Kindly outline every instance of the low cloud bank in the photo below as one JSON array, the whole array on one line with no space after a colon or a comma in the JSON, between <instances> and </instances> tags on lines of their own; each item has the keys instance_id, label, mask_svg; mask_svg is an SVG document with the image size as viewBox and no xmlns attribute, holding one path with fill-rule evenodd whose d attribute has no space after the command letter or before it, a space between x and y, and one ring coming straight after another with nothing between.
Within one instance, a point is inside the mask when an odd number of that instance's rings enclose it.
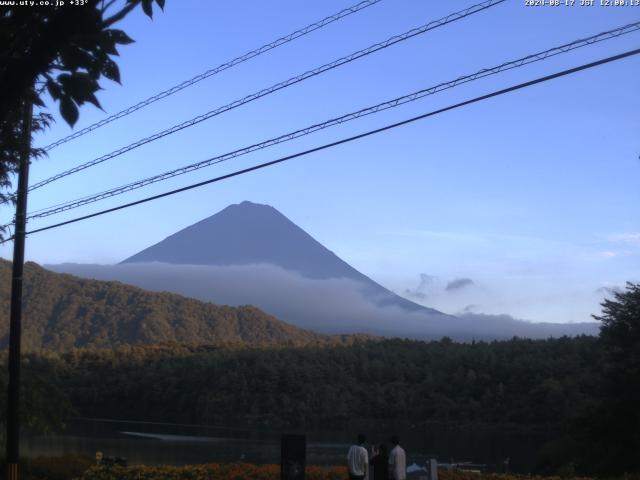
<instances>
[{"instance_id":1,"label":"low cloud bank","mask_svg":"<svg viewBox=\"0 0 640 480\"><path fill-rule=\"evenodd\" d=\"M448 283L446 287L445 288L446 291L453 291L462 289L469 286L474 285L474 283L472 279L468 278L458 278Z\"/></svg>"},{"instance_id":2,"label":"low cloud bank","mask_svg":"<svg viewBox=\"0 0 640 480\"><path fill-rule=\"evenodd\" d=\"M49 270L100 280L116 280L154 291L167 291L209 302L231 305L254 305L288 323L323 333L363 333L424 339L448 337L460 340L501 339L517 336L535 338L566 335L597 334L597 323L568 324L532 323L517 320L507 315L487 315L467 313L457 316L431 314L427 312L409 312L397 306L378 306L365 296L365 285L351 279L310 279L293 272L271 265L225 266L203 266L154 263L139 263L108 266L71 264L51 265L46 266Z\"/></svg>"}]
</instances>

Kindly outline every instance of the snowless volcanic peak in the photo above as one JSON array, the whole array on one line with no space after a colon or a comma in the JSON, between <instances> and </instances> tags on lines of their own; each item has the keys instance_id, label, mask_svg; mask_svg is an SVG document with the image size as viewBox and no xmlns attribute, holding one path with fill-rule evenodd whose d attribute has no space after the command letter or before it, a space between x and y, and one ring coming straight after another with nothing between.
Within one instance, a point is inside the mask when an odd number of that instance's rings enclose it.
<instances>
[{"instance_id":1,"label":"snowless volcanic peak","mask_svg":"<svg viewBox=\"0 0 640 480\"><path fill-rule=\"evenodd\" d=\"M160 242L126 259L123 263L142 262L158 262L180 264L207 265L243 265L264 263L276 265L286 269L295 271L309 278L328 278L353 277L359 273L340 259L274 208L270 206L245 201L239 204L230 205L218 213L177 232Z\"/></svg>"},{"instance_id":2,"label":"snowless volcanic peak","mask_svg":"<svg viewBox=\"0 0 640 480\"><path fill-rule=\"evenodd\" d=\"M142 262L158 262L180 264L207 265L242 265L266 263L276 265L286 269L295 271L306 277L315 279L330 278L355 278L361 281L362 275L327 249L274 208L270 206L245 201L239 204L230 205L218 213L177 232L164 240L126 259L123 263Z\"/></svg>"},{"instance_id":3,"label":"snowless volcanic peak","mask_svg":"<svg viewBox=\"0 0 640 480\"><path fill-rule=\"evenodd\" d=\"M507 315L480 315L468 314L452 316L402 298L352 267L271 206L244 202L229 206L216 214L179 231L114 266L78 265L68 264L49 267L55 270L101 280L116 280L157 292L171 292L202 301L235 306L252 305L292 325L322 333L339 334L359 332L376 335L437 339L446 336L460 340L510 338L514 336L537 338L566 335L593 334L597 329L594 323L572 324L536 324L515 319Z\"/></svg>"},{"instance_id":4,"label":"snowless volcanic peak","mask_svg":"<svg viewBox=\"0 0 640 480\"><path fill-rule=\"evenodd\" d=\"M375 303L396 305L406 310L425 310L425 308L392 293L352 267L271 206L244 201L227 207L221 211L180 231L126 259L121 263L137 263L158 262L171 264L228 266L237 265L271 264L311 279L337 279L344 278L358 281L364 285L363 293L369 297L376 297Z\"/></svg>"}]
</instances>

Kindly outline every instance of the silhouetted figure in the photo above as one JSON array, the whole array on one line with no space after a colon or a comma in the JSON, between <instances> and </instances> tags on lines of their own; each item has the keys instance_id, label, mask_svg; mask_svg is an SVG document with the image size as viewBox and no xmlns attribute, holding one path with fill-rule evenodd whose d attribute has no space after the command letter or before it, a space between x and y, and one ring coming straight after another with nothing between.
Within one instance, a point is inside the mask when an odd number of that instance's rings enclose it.
<instances>
[{"instance_id":1,"label":"silhouetted figure","mask_svg":"<svg viewBox=\"0 0 640 480\"><path fill-rule=\"evenodd\" d=\"M385 444L381 444L378 449L376 453L373 454L371 458L370 463L372 474L369 480L389 480L389 460L388 449Z\"/></svg>"},{"instance_id":2,"label":"silhouetted figure","mask_svg":"<svg viewBox=\"0 0 640 480\"><path fill-rule=\"evenodd\" d=\"M389 455L389 478L393 480L406 480L406 454L403 448L399 444L399 437L395 435L390 439L393 447Z\"/></svg>"},{"instance_id":3,"label":"silhouetted figure","mask_svg":"<svg viewBox=\"0 0 640 480\"><path fill-rule=\"evenodd\" d=\"M368 466L368 453L364 445L366 438L363 434L359 434L357 438L357 444L351 446L348 451L347 458L349 477L352 480L362 480L367 478Z\"/></svg>"}]
</instances>

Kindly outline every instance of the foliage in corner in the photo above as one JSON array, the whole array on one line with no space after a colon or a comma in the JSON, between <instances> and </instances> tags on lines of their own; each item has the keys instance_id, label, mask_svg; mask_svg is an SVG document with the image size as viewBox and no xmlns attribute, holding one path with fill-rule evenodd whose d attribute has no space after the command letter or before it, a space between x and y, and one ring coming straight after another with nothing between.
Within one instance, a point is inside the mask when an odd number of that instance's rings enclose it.
<instances>
[{"instance_id":1,"label":"foliage in corner","mask_svg":"<svg viewBox=\"0 0 640 480\"><path fill-rule=\"evenodd\" d=\"M601 402L589 423L590 448L584 449L585 464L589 466L589 470L599 474L619 474L640 472L640 413L638 407L640 403L640 285L628 282L625 291L615 292L613 299L605 299L602 305L602 315L593 317L601 322L599 343L602 351L601 380L600 390Z\"/></svg>"},{"instance_id":2,"label":"foliage in corner","mask_svg":"<svg viewBox=\"0 0 640 480\"><path fill-rule=\"evenodd\" d=\"M23 107L28 101L39 109L34 116L34 132L40 131L48 126L53 118L46 111L46 93L53 101L58 103L61 116L72 127L79 119L79 107L88 102L101 109L96 93L101 89L99 81L102 77L120 83L120 72L114 59L118 54L118 46L133 43L132 39L123 31L112 27L140 5L147 16L153 17L153 2L163 9L166 0L129 0L125 2L97 0L89 0L82 6L41 7L22 5L0 7L0 109L0 190L7 190L11 185L11 178L17 171L18 163L17 158L21 149L22 115ZM0 204L13 200L11 195L0 194ZM44 151L32 150L31 158L43 155Z\"/></svg>"},{"instance_id":3,"label":"foliage in corner","mask_svg":"<svg viewBox=\"0 0 640 480\"><path fill-rule=\"evenodd\" d=\"M44 86L53 100L58 101L61 115L71 125L75 124L79 115L78 107L88 102L100 108L96 93L100 88L99 82L101 76L119 83L121 78L118 67L112 57L118 56L117 46L129 44L134 41L123 31L112 27L139 5L150 18L153 14L152 3L157 3L160 8L164 8L165 0L129 0L114 12L110 12L116 1L89 0L83 7L35 8L16 6L3 9L0 14L0 89L3 93L0 103L0 117L3 122L27 99L34 85ZM41 95L45 92L41 87L32 100L36 106L45 107Z\"/></svg>"}]
</instances>

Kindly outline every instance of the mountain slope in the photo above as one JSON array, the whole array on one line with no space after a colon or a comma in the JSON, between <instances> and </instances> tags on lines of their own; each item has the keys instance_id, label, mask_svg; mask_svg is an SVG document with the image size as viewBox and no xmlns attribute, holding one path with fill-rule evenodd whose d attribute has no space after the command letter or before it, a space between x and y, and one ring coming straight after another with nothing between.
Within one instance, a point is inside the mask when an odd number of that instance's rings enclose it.
<instances>
[{"instance_id":1,"label":"mountain slope","mask_svg":"<svg viewBox=\"0 0 640 480\"><path fill-rule=\"evenodd\" d=\"M230 305L253 305L293 325L325 334L348 334L359 332L380 336L437 339L446 336L459 340L510 338L514 336L540 338L597 333L597 325L592 323L574 324L538 324L521 321L505 315L473 315L451 316L404 299L378 284L349 265L272 207L248 202L227 207L216 214L179 231L116 265L89 265L67 264L47 266L53 270L101 280L116 280L158 292L169 291L207 302Z\"/></svg>"},{"instance_id":2,"label":"mountain slope","mask_svg":"<svg viewBox=\"0 0 640 480\"><path fill-rule=\"evenodd\" d=\"M273 207L245 201L240 204L231 205L216 214L179 231L156 244L124 260L123 264L132 263L160 262L170 264L195 265L238 266L269 264L314 280L347 279L358 282L362 287L362 293L379 306L396 306L408 311L416 311L443 315L438 311L421 306L399 296L381 286L346 263Z\"/></svg>"},{"instance_id":3,"label":"mountain slope","mask_svg":"<svg viewBox=\"0 0 640 480\"><path fill-rule=\"evenodd\" d=\"M171 293L154 293L121 283L82 279L69 275L50 272L34 263L25 263L23 326L23 344L26 349L41 348L59 349L88 346L111 346L120 344L176 342L195 344L245 343L302 345L327 343L346 339L334 339L289 325L252 306L231 307L202 302ZM2 317L0 324L0 349L8 345L8 321L9 315L11 263L0 259L0 309Z\"/></svg>"}]
</instances>

